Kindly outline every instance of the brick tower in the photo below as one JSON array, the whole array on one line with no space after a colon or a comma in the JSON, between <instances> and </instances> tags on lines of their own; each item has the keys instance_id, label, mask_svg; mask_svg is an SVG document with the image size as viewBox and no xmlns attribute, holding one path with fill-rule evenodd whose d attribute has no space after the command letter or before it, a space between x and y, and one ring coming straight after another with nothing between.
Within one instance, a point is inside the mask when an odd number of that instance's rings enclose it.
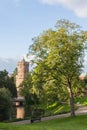
<instances>
[{"instance_id":1,"label":"brick tower","mask_svg":"<svg viewBox=\"0 0 87 130\"><path fill-rule=\"evenodd\" d=\"M21 97L20 92L20 90L19 85L23 82L25 78L27 73L28 73L29 69L29 62L27 62L23 59L22 61L18 62L17 71L18 69L16 77L16 82L17 92L17 96L20 97Z\"/></svg>"}]
</instances>

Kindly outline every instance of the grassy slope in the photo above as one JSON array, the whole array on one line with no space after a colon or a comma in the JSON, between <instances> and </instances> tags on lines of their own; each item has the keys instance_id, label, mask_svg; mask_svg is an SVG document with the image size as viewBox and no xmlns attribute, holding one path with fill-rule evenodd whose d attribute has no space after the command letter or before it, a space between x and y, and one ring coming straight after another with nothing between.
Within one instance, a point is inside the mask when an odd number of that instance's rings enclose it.
<instances>
[{"instance_id":1,"label":"grassy slope","mask_svg":"<svg viewBox=\"0 0 87 130\"><path fill-rule=\"evenodd\" d=\"M70 112L70 107L68 105L64 104L59 105L56 103L53 104L48 106L46 109L45 115L54 115L61 114L65 113Z\"/></svg>"},{"instance_id":2,"label":"grassy slope","mask_svg":"<svg viewBox=\"0 0 87 130\"><path fill-rule=\"evenodd\" d=\"M5 130L87 130L87 115L81 115L83 116L78 116L73 118L67 117L69 118L64 118L48 121L47 121L36 123L31 124L27 125L19 125L5 124L7 123L3 124L3 123L1 124L0 122L0 128L3 128Z\"/></svg>"}]
</instances>

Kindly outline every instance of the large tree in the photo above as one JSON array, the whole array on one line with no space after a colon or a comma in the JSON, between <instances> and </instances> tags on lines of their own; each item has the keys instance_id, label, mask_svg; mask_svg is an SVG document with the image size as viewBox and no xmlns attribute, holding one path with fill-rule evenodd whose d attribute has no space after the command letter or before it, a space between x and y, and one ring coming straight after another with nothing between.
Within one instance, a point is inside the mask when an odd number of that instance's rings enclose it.
<instances>
[{"instance_id":1,"label":"large tree","mask_svg":"<svg viewBox=\"0 0 87 130\"><path fill-rule=\"evenodd\" d=\"M42 71L42 77L40 77L42 83L40 83L40 87L45 88L43 87L50 86L51 82L52 83L54 84L51 84L59 88L65 88L67 91L70 103L71 111L71 116L75 116L74 107L74 103L73 90L78 87L79 77L79 76L81 73L83 65L84 51L85 47L85 43L87 39L86 34L86 32L81 30L80 26L77 25L67 20L63 19L62 20L58 20L55 27L56 27L54 30L52 29L45 31L37 37L33 39L33 43L30 47L29 50L29 54L32 54L36 56L38 58L35 61L36 66L35 69L38 70L37 73L39 72L39 76L40 76ZM40 81L38 83L39 77L37 77L37 78L37 86Z\"/></svg>"},{"instance_id":2,"label":"large tree","mask_svg":"<svg viewBox=\"0 0 87 130\"><path fill-rule=\"evenodd\" d=\"M0 71L0 88L6 87L5 88L9 89L10 93L11 91L12 97L16 97L17 93L16 88L16 86L14 82L14 78L10 76L6 70L2 70L4 71Z\"/></svg>"}]
</instances>

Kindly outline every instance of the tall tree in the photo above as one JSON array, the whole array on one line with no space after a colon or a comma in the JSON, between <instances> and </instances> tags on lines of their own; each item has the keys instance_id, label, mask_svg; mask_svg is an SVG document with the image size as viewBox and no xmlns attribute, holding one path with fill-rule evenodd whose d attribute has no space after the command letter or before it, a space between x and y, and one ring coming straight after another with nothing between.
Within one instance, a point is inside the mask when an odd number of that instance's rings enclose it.
<instances>
[{"instance_id":1,"label":"tall tree","mask_svg":"<svg viewBox=\"0 0 87 130\"><path fill-rule=\"evenodd\" d=\"M14 78L10 76L9 75L7 71L5 69L4 71L0 71L0 88L6 87L5 88L9 89L10 93L11 91L12 97L16 97L17 93L16 90L16 86L14 82Z\"/></svg>"},{"instance_id":2,"label":"tall tree","mask_svg":"<svg viewBox=\"0 0 87 130\"><path fill-rule=\"evenodd\" d=\"M33 39L33 43L30 47L29 49L29 53L35 55L37 58L37 62L35 59L36 66L39 68L44 70L44 72L45 76L43 76L44 82L41 87L46 86L47 83L49 87L49 83L51 83L51 80L54 80L55 84L54 86L56 86L60 88L64 88L67 89L69 99L70 103L71 111L71 116L75 116L74 107L74 103L73 90L78 87L79 78L78 78L82 70L81 69L83 65L84 52L85 48L85 43L87 39L87 34L86 32L81 30L80 26L70 22L70 21L63 19L62 20L58 20L55 27L57 28L55 30L51 29L48 30L43 32L41 35Z\"/></svg>"}]
</instances>

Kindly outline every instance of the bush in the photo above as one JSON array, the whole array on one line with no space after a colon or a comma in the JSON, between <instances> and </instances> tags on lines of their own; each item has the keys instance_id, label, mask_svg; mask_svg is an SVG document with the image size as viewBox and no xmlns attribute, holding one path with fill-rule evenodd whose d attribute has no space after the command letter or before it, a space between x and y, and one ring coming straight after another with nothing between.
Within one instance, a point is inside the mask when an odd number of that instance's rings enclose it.
<instances>
[{"instance_id":1,"label":"bush","mask_svg":"<svg viewBox=\"0 0 87 130\"><path fill-rule=\"evenodd\" d=\"M76 98L75 101L76 104L86 105L87 107L87 97L78 97L80 98Z\"/></svg>"}]
</instances>

